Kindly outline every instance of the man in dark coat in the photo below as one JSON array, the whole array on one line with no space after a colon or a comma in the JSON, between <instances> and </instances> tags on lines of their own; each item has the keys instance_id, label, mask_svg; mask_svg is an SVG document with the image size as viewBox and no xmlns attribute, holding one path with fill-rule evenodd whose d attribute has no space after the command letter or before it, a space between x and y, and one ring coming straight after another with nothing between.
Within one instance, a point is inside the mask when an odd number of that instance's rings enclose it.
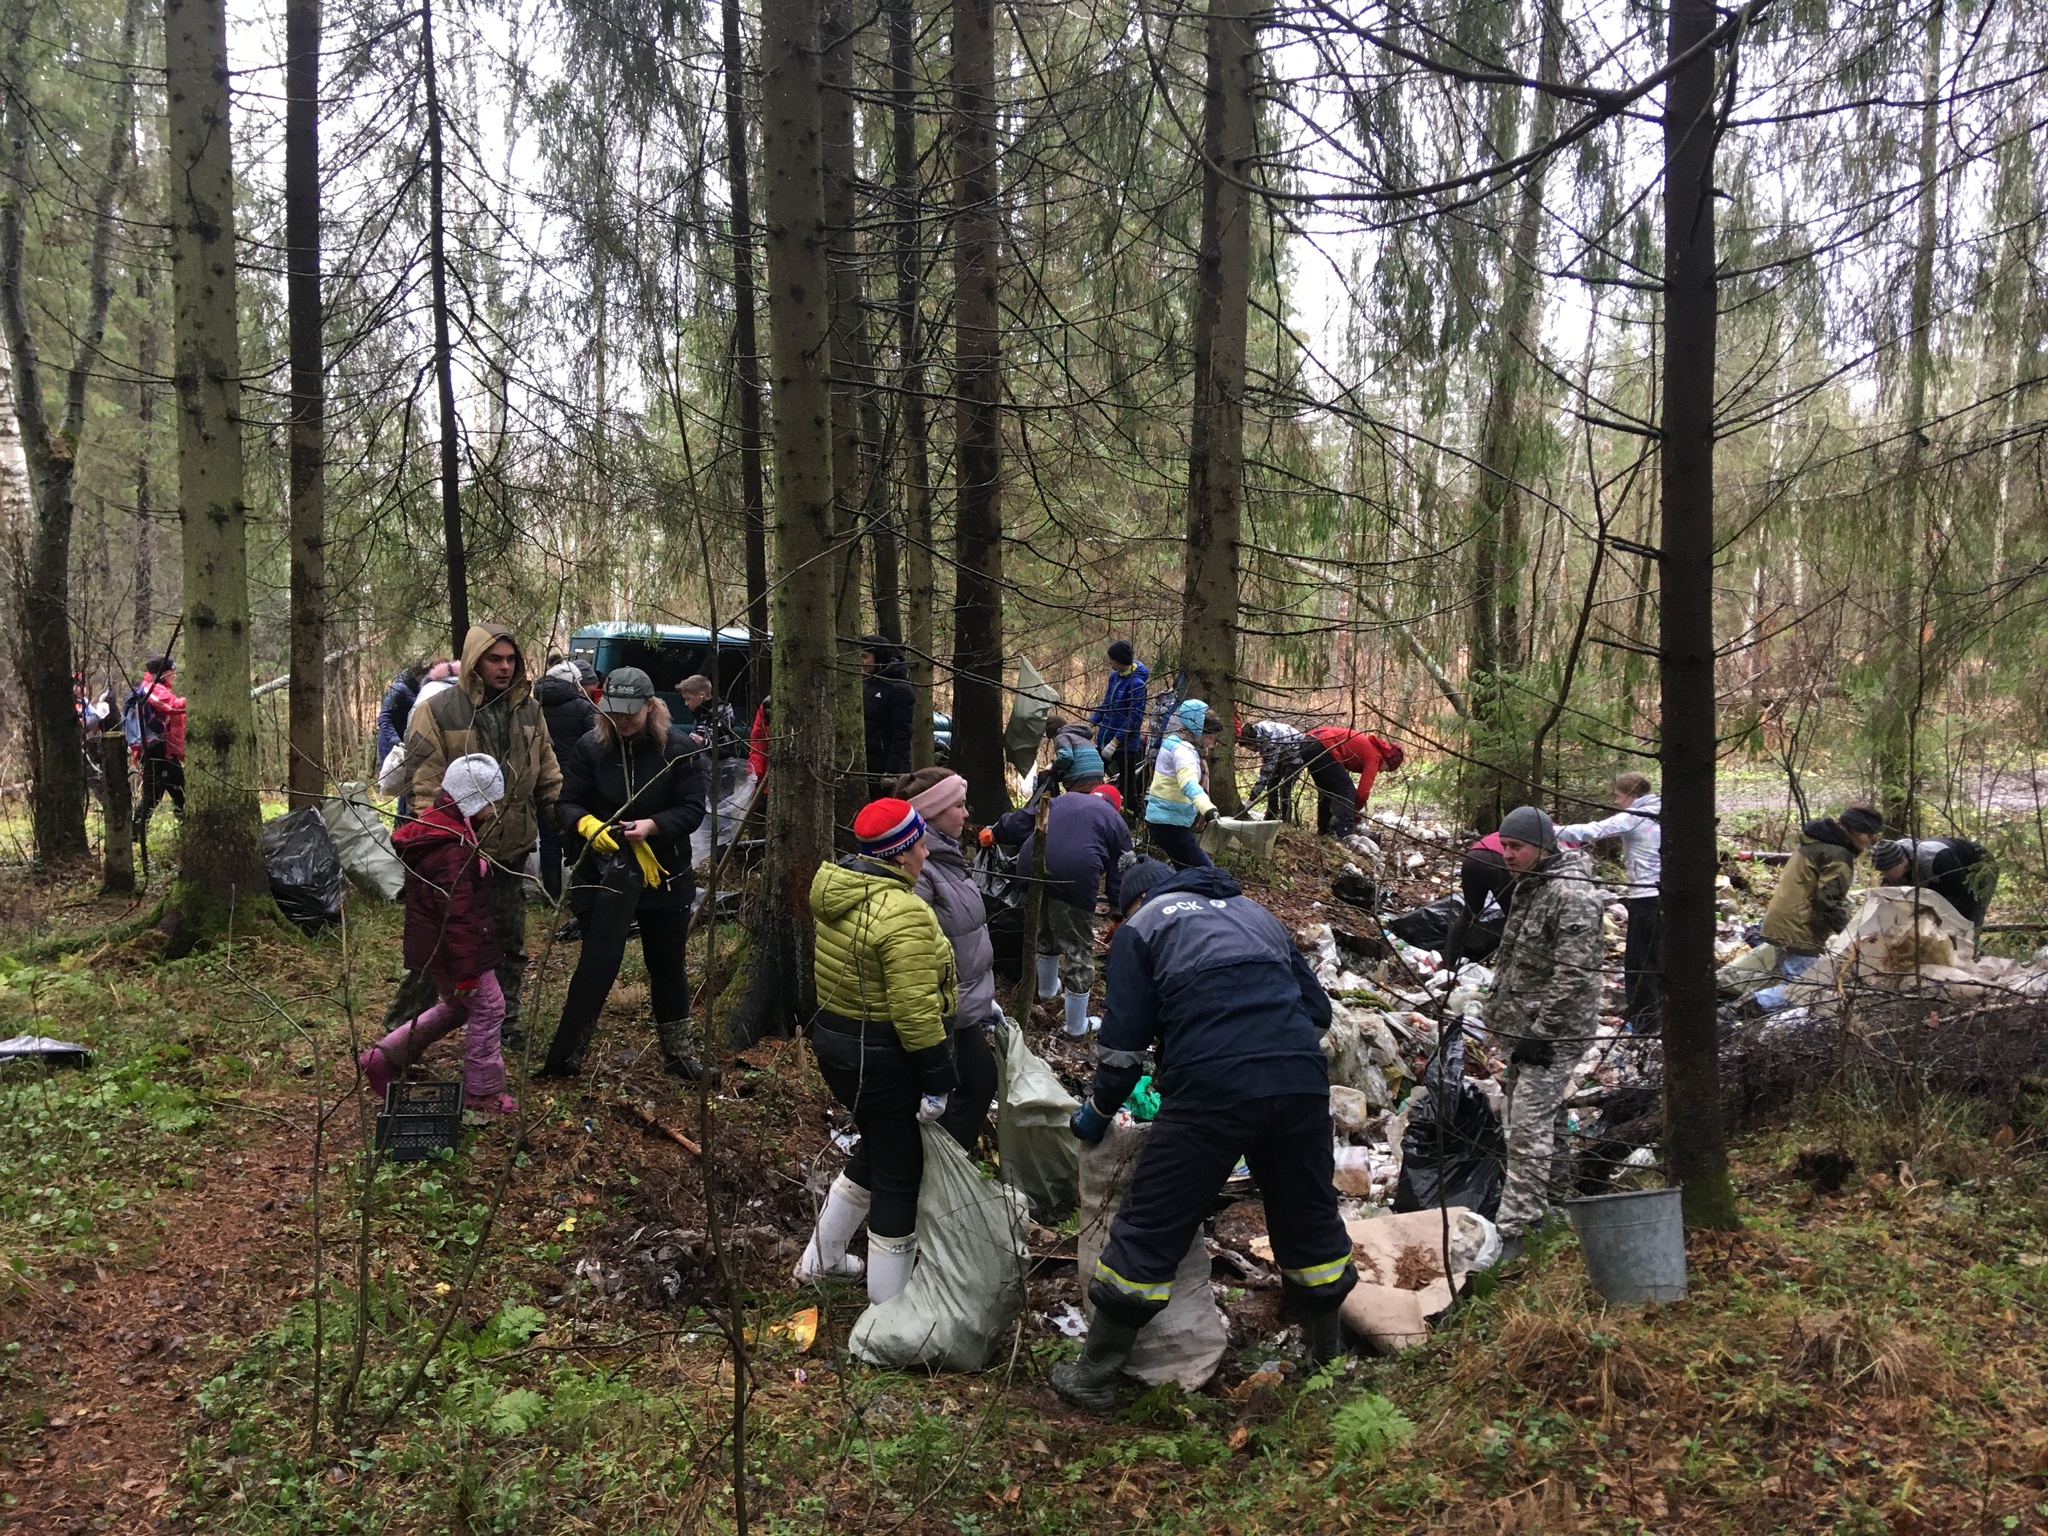
<instances>
[{"instance_id":1,"label":"man in dark coat","mask_svg":"<svg viewBox=\"0 0 2048 1536\"><path fill-rule=\"evenodd\" d=\"M703 751L683 730L673 725L646 672L624 666L608 673L598 723L564 759L557 817L569 851L569 899L583 930L583 946L541 1074L549 1078L578 1075L600 1013L620 968L629 931L638 920L657 1040L669 1072L694 1082L705 1072L695 1053L684 948L695 890L689 839L705 815L706 776Z\"/></svg>"},{"instance_id":2,"label":"man in dark coat","mask_svg":"<svg viewBox=\"0 0 2048 1536\"><path fill-rule=\"evenodd\" d=\"M1875 842L1870 849L1870 860L1885 885L1912 885L1942 896L1974 927L1982 924L1999 879L1998 867L1987 850L1975 841L1959 837L1886 840Z\"/></svg>"},{"instance_id":3,"label":"man in dark coat","mask_svg":"<svg viewBox=\"0 0 2048 1536\"><path fill-rule=\"evenodd\" d=\"M865 727L865 758L867 771L874 781L874 794L884 794L895 777L910 771L913 696L907 667L894 644L880 635L868 635L861 641L862 703Z\"/></svg>"},{"instance_id":4,"label":"man in dark coat","mask_svg":"<svg viewBox=\"0 0 2048 1536\"><path fill-rule=\"evenodd\" d=\"M1241 1155L1261 1191L1284 1296L1309 1323L1313 1357L1324 1362L1342 1351L1341 1301L1357 1282L1350 1238L1339 1213L1333 1181L1333 1141L1322 1035L1332 1019L1331 1004L1283 925L1220 869L1196 867L1174 875L1165 865L1143 858L1122 873L1118 896L1126 915L1109 952L1106 1014L1092 1091L1071 1117L1074 1132L1098 1143L1155 1052L1162 1109L1152 1125L1087 1292L1094 1311L1083 1356L1053 1367L1053 1386L1068 1401L1100 1412L1114 1408L1114 1382L1143 1327L1168 1305L1174 1275Z\"/></svg>"}]
</instances>

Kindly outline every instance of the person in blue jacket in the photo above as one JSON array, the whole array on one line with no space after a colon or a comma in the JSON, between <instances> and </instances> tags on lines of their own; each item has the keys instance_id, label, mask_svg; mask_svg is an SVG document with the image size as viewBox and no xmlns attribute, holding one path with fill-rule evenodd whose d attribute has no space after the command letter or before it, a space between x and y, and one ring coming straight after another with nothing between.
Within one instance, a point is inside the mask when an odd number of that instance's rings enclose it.
<instances>
[{"instance_id":1,"label":"person in blue jacket","mask_svg":"<svg viewBox=\"0 0 2048 1536\"><path fill-rule=\"evenodd\" d=\"M1101 703L1091 714L1097 728L1095 746L1113 766L1114 776L1126 803L1133 798L1138 774L1144 760L1144 732L1149 674L1146 664L1136 659L1132 643L1127 639L1117 639L1108 646L1107 658L1112 668ZM1115 743L1114 756L1108 750Z\"/></svg>"},{"instance_id":2,"label":"person in blue jacket","mask_svg":"<svg viewBox=\"0 0 2048 1536\"><path fill-rule=\"evenodd\" d=\"M1320 1041L1333 1016L1329 1000L1283 925L1221 870L1201 867L1176 874L1156 860L1140 859L1122 873L1117 897L1126 914L1109 954L1106 1010L1091 1093L1073 1113L1070 1126L1083 1141L1099 1142L1154 1054L1161 1103L1087 1291L1094 1311L1082 1357L1053 1367L1052 1385L1069 1402L1100 1412L1114 1408L1116 1378L1143 1327L1168 1305L1173 1277L1241 1155L1261 1193L1285 1298L1309 1325L1312 1355L1319 1364L1342 1352L1340 1304L1357 1282L1351 1242L1336 1203L1327 1065Z\"/></svg>"},{"instance_id":3,"label":"person in blue jacket","mask_svg":"<svg viewBox=\"0 0 2048 1536\"><path fill-rule=\"evenodd\" d=\"M430 663L424 659L409 664L397 673L383 695L378 715L375 763L381 765L391 750L405 740L408 721L420 689L427 677Z\"/></svg>"}]
</instances>

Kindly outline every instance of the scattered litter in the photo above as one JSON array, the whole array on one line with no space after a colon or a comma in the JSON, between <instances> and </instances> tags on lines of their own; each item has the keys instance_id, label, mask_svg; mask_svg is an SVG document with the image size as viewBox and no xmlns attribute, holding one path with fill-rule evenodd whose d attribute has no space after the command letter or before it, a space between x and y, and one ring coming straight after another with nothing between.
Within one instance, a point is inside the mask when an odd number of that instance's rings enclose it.
<instances>
[{"instance_id":1,"label":"scattered litter","mask_svg":"<svg viewBox=\"0 0 2048 1536\"><path fill-rule=\"evenodd\" d=\"M798 1311L783 1321L770 1325L767 1331L769 1337L786 1341L793 1345L797 1353L807 1353L815 1341L819 1324L819 1310L815 1305Z\"/></svg>"},{"instance_id":2,"label":"scattered litter","mask_svg":"<svg viewBox=\"0 0 2048 1536\"><path fill-rule=\"evenodd\" d=\"M91 1062L91 1052L84 1047L68 1042L32 1035L22 1035L0 1042L0 1060L15 1059L40 1059L54 1067L88 1067Z\"/></svg>"},{"instance_id":3,"label":"scattered litter","mask_svg":"<svg viewBox=\"0 0 2048 1536\"><path fill-rule=\"evenodd\" d=\"M1085 1336L1088 1330L1087 1320L1073 1303L1064 1303L1059 1311L1046 1319L1055 1329L1068 1338L1080 1338Z\"/></svg>"}]
</instances>

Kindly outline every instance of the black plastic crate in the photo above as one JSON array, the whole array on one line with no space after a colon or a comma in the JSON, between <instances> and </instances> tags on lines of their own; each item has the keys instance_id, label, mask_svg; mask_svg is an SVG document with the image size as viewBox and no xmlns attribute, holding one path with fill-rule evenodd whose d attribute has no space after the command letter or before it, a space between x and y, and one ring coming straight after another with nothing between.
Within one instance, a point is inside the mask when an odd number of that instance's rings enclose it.
<instances>
[{"instance_id":1,"label":"black plastic crate","mask_svg":"<svg viewBox=\"0 0 2048 1536\"><path fill-rule=\"evenodd\" d=\"M448 1082L395 1082L388 1085L385 1106L376 1123L376 1146L394 1161L422 1160L458 1145L463 1108L463 1089L460 1081Z\"/></svg>"}]
</instances>

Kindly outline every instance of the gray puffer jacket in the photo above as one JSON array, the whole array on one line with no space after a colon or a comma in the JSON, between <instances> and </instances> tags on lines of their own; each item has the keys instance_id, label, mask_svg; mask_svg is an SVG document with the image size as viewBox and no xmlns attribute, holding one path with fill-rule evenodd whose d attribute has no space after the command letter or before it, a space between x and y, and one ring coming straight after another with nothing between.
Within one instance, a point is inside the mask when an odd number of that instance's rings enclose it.
<instances>
[{"instance_id":1,"label":"gray puffer jacket","mask_svg":"<svg viewBox=\"0 0 2048 1536\"><path fill-rule=\"evenodd\" d=\"M960 1026L983 1024L996 1012L993 949L984 903L959 844L932 827L926 831L930 854L916 884L916 893L934 909L942 929L952 944L958 974Z\"/></svg>"}]
</instances>

